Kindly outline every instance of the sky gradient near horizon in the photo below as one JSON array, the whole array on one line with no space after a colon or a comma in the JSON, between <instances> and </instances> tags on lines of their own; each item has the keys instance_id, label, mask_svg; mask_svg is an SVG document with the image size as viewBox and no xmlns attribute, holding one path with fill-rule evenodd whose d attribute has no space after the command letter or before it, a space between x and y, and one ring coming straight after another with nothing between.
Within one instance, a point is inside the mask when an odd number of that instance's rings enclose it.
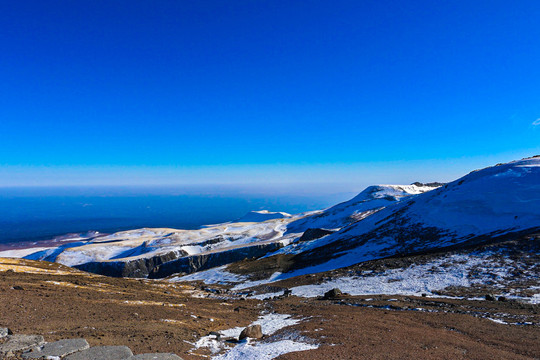
<instances>
[{"instance_id":1,"label":"sky gradient near horizon","mask_svg":"<svg viewBox=\"0 0 540 360\"><path fill-rule=\"evenodd\" d=\"M0 186L49 185L272 184L340 184L346 190L374 183L451 180L473 169L540 153L540 1L525 0L510 4L506 1L233 1L29 1L0 2L0 79Z\"/></svg>"}]
</instances>

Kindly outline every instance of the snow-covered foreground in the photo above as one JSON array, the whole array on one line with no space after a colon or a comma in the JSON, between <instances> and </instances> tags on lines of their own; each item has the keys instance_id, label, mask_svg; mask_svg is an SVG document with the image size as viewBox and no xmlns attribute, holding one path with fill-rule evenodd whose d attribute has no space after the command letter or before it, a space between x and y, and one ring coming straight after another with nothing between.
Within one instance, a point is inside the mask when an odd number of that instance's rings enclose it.
<instances>
[{"instance_id":1,"label":"snow-covered foreground","mask_svg":"<svg viewBox=\"0 0 540 360\"><path fill-rule=\"evenodd\" d=\"M318 348L318 345L286 339L275 341L252 341L248 339L237 344L228 343L218 339L213 335L208 335L198 340L194 345L193 350L204 348L208 349L214 354L222 353L211 358L220 360L231 359L260 359L269 360L284 354L291 352L309 350ZM289 315L272 313L262 315L254 322L250 325L261 325L263 334L266 335L271 335L284 328L297 324L303 320L295 319ZM243 328L240 327L229 329L218 331L225 338L238 338Z\"/></svg>"}]
</instances>

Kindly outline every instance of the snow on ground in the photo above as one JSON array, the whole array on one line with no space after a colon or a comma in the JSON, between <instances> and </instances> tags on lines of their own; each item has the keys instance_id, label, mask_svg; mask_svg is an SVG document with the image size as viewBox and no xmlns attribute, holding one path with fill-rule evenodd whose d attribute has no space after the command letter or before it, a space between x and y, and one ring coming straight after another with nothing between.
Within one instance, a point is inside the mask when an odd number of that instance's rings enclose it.
<instances>
[{"instance_id":1,"label":"snow on ground","mask_svg":"<svg viewBox=\"0 0 540 360\"><path fill-rule=\"evenodd\" d=\"M279 341L267 343L262 342L253 344L249 342L241 343L226 353L221 355L215 356L211 359L218 360L229 360L246 359L269 360L273 359L281 355L292 352L310 350L318 348L318 345L310 344L288 340L283 340Z\"/></svg>"},{"instance_id":2,"label":"snow on ground","mask_svg":"<svg viewBox=\"0 0 540 360\"><path fill-rule=\"evenodd\" d=\"M228 351L212 358L215 359L272 359L276 357L290 352L317 349L317 345L300 342L287 339L283 340L268 342L259 342L243 341L231 349L230 344L216 339L215 335L209 335L199 339L194 345L194 349L208 348L214 355L226 349ZM261 325L262 331L264 335L271 335L282 329L299 323L303 319L295 319L286 314L269 313L262 315L254 322L250 325ZM231 329L222 330L218 332L225 338L238 338L244 328L240 327L236 327Z\"/></svg>"},{"instance_id":3,"label":"snow on ground","mask_svg":"<svg viewBox=\"0 0 540 360\"><path fill-rule=\"evenodd\" d=\"M285 314L270 313L263 315L251 325L261 325L263 334L267 335L271 335L283 328L297 324L301 322L301 319L295 319L290 317L292 316Z\"/></svg>"},{"instance_id":4,"label":"snow on ground","mask_svg":"<svg viewBox=\"0 0 540 360\"><path fill-rule=\"evenodd\" d=\"M278 218L256 223L227 223L210 226L195 230L183 230L162 228L150 229L139 229L119 232L88 241L44 249L36 248L23 251L14 251L6 252L5 256L20 257L37 260L55 261L70 266L74 266L90 262L140 258L147 258L172 251L183 252L192 255L213 251L218 251L243 245L250 245L257 242L273 240L288 243L289 239L283 236L288 223L299 217L283 213L261 212L263 216L279 214Z\"/></svg>"},{"instance_id":5,"label":"snow on ground","mask_svg":"<svg viewBox=\"0 0 540 360\"><path fill-rule=\"evenodd\" d=\"M52 248L44 247L38 247L36 248L18 249L12 250L0 251L0 257L9 258L23 258L29 255L33 254L37 252L50 250Z\"/></svg>"},{"instance_id":6,"label":"snow on ground","mask_svg":"<svg viewBox=\"0 0 540 360\"><path fill-rule=\"evenodd\" d=\"M225 284L236 283L244 281L246 278L242 276L235 274L229 272L225 270L226 266L222 266L202 271L193 273L185 276L177 276L169 279L170 282L191 281L204 281L205 284Z\"/></svg>"},{"instance_id":7,"label":"snow on ground","mask_svg":"<svg viewBox=\"0 0 540 360\"><path fill-rule=\"evenodd\" d=\"M232 290L240 290L266 284L276 281L280 280L282 275L284 275L280 272L275 272L267 279L260 280L254 281L245 281L239 284L232 288Z\"/></svg>"},{"instance_id":8,"label":"snow on ground","mask_svg":"<svg viewBox=\"0 0 540 360\"><path fill-rule=\"evenodd\" d=\"M451 287L470 287L474 285L487 284L501 289L501 294L511 298L520 298L512 292L506 294L503 289L513 277L512 270L517 269L524 273L524 277L538 280L536 273L527 273L526 265L503 258L495 262L493 257L498 253L490 252L483 253L463 254L450 255L424 264L414 265L404 268L387 270L382 272L364 272L363 276L341 277L321 284L300 286L291 288L293 295L304 297L314 297L323 295L326 291L337 288L346 293L353 295L374 295L378 294L393 295L414 295L419 296L424 293L433 296L437 296L435 292ZM540 292L525 300L536 304L540 299Z\"/></svg>"},{"instance_id":9,"label":"snow on ground","mask_svg":"<svg viewBox=\"0 0 540 360\"><path fill-rule=\"evenodd\" d=\"M540 293L536 293L538 294L535 294L531 297L530 302L532 304L540 304Z\"/></svg>"}]
</instances>

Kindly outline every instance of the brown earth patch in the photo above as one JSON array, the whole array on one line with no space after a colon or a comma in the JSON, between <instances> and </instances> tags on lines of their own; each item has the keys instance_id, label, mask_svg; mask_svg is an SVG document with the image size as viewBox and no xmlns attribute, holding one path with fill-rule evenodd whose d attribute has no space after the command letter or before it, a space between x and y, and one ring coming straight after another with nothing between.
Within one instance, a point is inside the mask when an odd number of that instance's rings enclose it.
<instances>
[{"instance_id":1,"label":"brown earth patch","mask_svg":"<svg viewBox=\"0 0 540 360\"><path fill-rule=\"evenodd\" d=\"M375 296L369 301L364 297L345 297L335 300L306 299L293 297L277 300L262 301L227 298L227 294L218 295L195 286L155 281L115 278L92 275L49 263L24 261L25 265L47 269L54 268L48 273L9 272L0 270L0 326L7 326L16 333L41 334L49 341L73 337L84 337L93 345L128 345L135 353L154 352L173 352L186 359L201 359L201 355L209 355L208 351L200 349L190 353L192 343L210 332L250 324L264 310L305 318L302 323L285 329L261 341L302 336L321 345L319 349L283 355L278 359L527 359L540 358L540 321L537 307L513 302L497 302L401 297ZM525 318L535 324L520 326L499 324L485 318L501 313ZM60 275L54 269L66 272ZM414 310L422 307L426 312ZM211 297L198 298L192 295Z\"/></svg>"}]
</instances>

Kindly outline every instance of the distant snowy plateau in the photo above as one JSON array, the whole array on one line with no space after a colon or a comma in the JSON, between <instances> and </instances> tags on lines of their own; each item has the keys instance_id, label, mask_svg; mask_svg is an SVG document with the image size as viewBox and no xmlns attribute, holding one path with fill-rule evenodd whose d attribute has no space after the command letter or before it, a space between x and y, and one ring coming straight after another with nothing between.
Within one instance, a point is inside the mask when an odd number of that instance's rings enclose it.
<instances>
[{"instance_id":1,"label":"distant snowy plateau","mask_svg":"<svg viewBox=\"0 0 540 360\"><path fill-rule=\"evenodd\" d=\"M146 278L165 278L171 281L196 281L231 285L231 290L261 298L277 295L268 290L261 290L261 285L275 284L291 278L324 272L338 274L312 284L302 284L291 289L293 296L317 296L334 287L354 295L385 294L402 294L432 296L450 293L444 291L449 288L492 285L500 295L524 299L533 303L540 303L540 257L540 157L533 157L474 171L455 181L445 184L384 185L370 186L352 199L324 210L292 215L280 212L254 211L233 222L206 226L198 230L156 229L147 228L120 232L69 243L53 248L35 248L0 252L0 257L19 257L56 262L103 275ZM387 259L401 259L398 265L386 267L381 270L350 270L352 266ZM249 263L255 275L236 270ZM264 264L273 264L271 272Z\"/></svg>"}]
</instances>

